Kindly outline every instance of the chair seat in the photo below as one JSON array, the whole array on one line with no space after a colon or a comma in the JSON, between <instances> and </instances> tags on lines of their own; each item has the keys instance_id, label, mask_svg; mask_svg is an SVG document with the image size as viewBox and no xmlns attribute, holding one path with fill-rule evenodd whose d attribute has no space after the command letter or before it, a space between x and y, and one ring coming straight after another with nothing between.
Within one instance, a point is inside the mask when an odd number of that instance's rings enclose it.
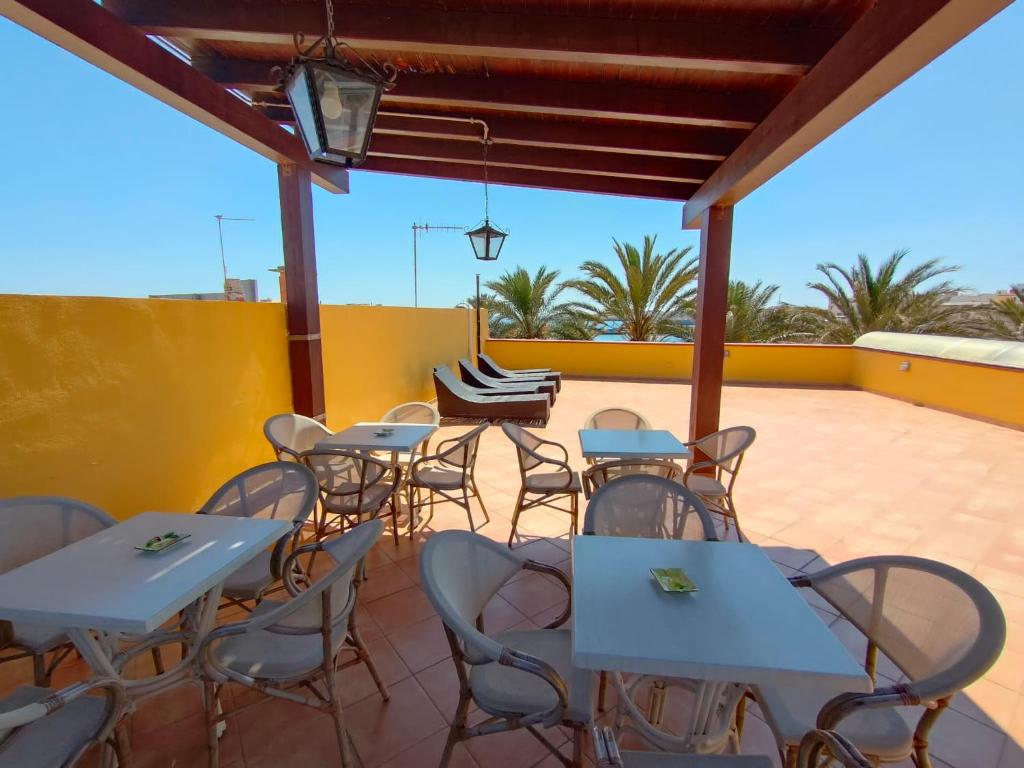
<instances>
[{"instance_id":1,"label":"chair seat","mask_svg":"<svg viewBox=\"0 0 1024 768\"><path fill-rule=\"evenodd\" d=\"M223 596L241 600L257 600L266 589L275 581L271 571L271 552L264 550L230 575L224 583Z\"/></svg>"},{"instance_id":2,"label":"chair seat","mask_svg":"<svg viewBox=\"0 0 1024 768\"><path fill-rule=\"evenodd\" d=\"M70 641L62 628L58 626L49 624L32 622L19 622L13 623L13 644L36 653L45 653Z\"/></svg>"},{"instance_id":3,"label":"chair seat","mask_svg":"<svg viewBox=\"0 0 1024 768\"><path fill-rule=\"evenodd\" d=\"M591 723L594 704L594 673L573 666L571 632L566 629L550 630L515 630L498 634L494 638L497 642L542 660L552 666L567 684L570 698L563 719L584 724ZM551 686L535 675L493 662L472 667L470 674L470 683L475 700L480 708L494 715L515 714L522 715L543 711L556 705L557 697Z\"/></svg>"},{"instance_id":4,"label":"chair seat","mask_svg":"<svg viewBox=\"0 0 1024 768\"><path fill-rule=\"evenodd\" d=\"M886 761L899 761L911 755L913 748L913 732L910 724L901 716L898 707L881 707L859 710L842 719L836 728L865 755L878 757ZM803 690L795 686L784 690L772 688L756 688L755 694L765 718L781 746L798 744L804 735L815 727L818 714L821 708L830 698L843 692L842 690L824 691L820 689Z\"/></svg>"},{"instance_id":5,"label":"chair seat","mask_svg":"<svg viewBox=\"0 0 1024 768\"><path fill-rule=\"evenodd\" d=\"M721 497L726 495L727 490L723 484L713 476L696 474L692 474L686 480L686 487L695 493L709 497Z\"/></svg>"},{"instance_id":6,"label":"chair seat","mask_svg":"<svg viewBox=\"0 0 1024 768\"><path fill-rule=\"evenodd\" d=\"M526 477L526 489L533 493L544 493L561 492L566 493L579 492L583 489L579 473L573 472L568 489L565 486L567 477L565 472L553 472L551 473L535 473Z\"/></svg>"},{"instance_id":7,"label":"chair seat","mask_svg":"<svg viewBox=\"0 0 1024 768\"><path fill-rule=\"evenodd\" d=\"M758 755L711 755L677 754L650 751L646 752L632 751L622 751L621 755L623 768L772 768L773 764L770 757Z\"/></svg>"},{"instance_id":8,"label":"chair seat","mask_svg":"<svg viewBox=\"0 0 1024 768\"><path fill-rule=\"evenodd\" d=\"M318 632L305 635L284 635L262 630L258 630L226 638L214 648L213 653L218 663L234 671L259 679L278 680L303 676L321 665L322 659L323 636ZM273 600L264 600L252 612L253 619L283 604ZM345 632L338 632L340 639L336 637L337 649L344 643Z\"/></svg>"},{"instance_id":9,"label":"chair seat","mask_svg":"<svg viewBox=\"0 0 1024 768\"><path fill-rule=\"evenodd\" d=\"M328 513L339 514L355 514L374 511L378 509L386 502L391 490L390 483L378 483L364 488L361 503L358 494L358 485L353 485L351 489L339 487L335 490L346 491L352 491L340 496L330 495L324 495L324 506Z\"/></svg>"},{"instance_id":10,"label":"chair seat","mask_svg":"<svg viewBox=\"0 0 1024 768\"><path fill-rule=\"evenodd\" d=\"M58 768L66 763L90 740L95 737L106 716L107 710L107 698L95 696L82 696L52 714L28 724L7 734L0 733L0 768L23 768L28 765L37 768ZM0 701L0 712L5 712L42 701L54 692L45 688L27 686L16 688L12 694Z\"/></svg>"},{"instance_id":11,"label":"chair seat","mask_svg":"<svg viewBox=\"0 0 1024 768\"><path fill-rule=\"evenodd\" d=\"M463 484L463 474L461 470L452 470L439 467L424 467L417 470L414 476L410 476L409 483L414 486L428 489L453 490L461 488Z\"/></svg>"}]
</instances>

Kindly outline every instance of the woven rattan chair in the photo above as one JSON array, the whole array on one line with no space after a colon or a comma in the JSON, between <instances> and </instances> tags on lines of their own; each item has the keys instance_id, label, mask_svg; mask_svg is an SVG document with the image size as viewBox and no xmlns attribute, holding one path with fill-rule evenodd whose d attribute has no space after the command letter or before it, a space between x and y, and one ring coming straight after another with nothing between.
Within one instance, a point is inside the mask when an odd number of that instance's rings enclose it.
<instances>
[{"instance_id":1,"label":"woven rattan chair","mask_svg":"<svg viewBox=\"0 0 1024 768\"><path fill-rule=\"evenodd\" d=\"M651 425L648 419L638 412L632 409L624 407L607 407L594 412L585 421L582 429L630 430L651 430ZM588 457L586 460L588 464L595 464L605 460L600 458Z\"/></svg>"},{"instance_id":2,"label":"woven rattan chair","mask_svg":"<svg viewBox=\"0 0 1024 768\"><path fill-rule=\"evenodd\" d=\"M487 428L488 424L482 424L461 435L441 441L434 454L417 459L411 464L406 483L407 499L410 517L409 524L410 539L418 522L417 511L427 505L430 510L427 522L431 520L434 512L435 496L439 496L442 502L452 502L465 509L471 530L476 530L470 503L470 498L476 498L487 523L490 519L476 483L474 475L480 437ZM425 491L427 495L427 500L422 499Z\"/></svg>"},{"instance_id":3,"label":"woven rattan chair","mask_svg":"<svg viewBox=\"0 0 1024 768\"><path fill-rule=\"evenodd\" d=\"M678 539L718 541L713 519L698 496L679 483L657 476L637 474L617 478L599 488L586 508L583 534L658 539Z\"/></svg>"},{"instance_id":4,"label":"woven rattan chair","mask_svg":"<svg viewBox=\"0 0 1024 768\"><path fill-rule=\"evenodd\" d=\"M316 539L322 539L333 530L342 530L380 516L386 506L390 511L394 542L398 543L398 508L396 493L401 483L402 471L400 467L373 457L366 453L337 448L306 451L299 459L313 471L320 489L320 514L316 524Z\"/></svg>"},{"instance_id":5,"label":"woven rattan chair","mask_svg":"<svg viewBox=\"0 0 1024 768\"><path fill-rule=\"evenodd\" d=\"M717 541L714 522L701 500L692 492L677 482L652 475L639 474L619 477L600 487L589 502L585 515L583 533L588 535ZM620 675L615 675L616 687L624 697L619 715L629 715L648 741L659 743L662 734L649 724L631 696L643 686L652 683L664 691L665 681L636 676L628 686ZM604 711L607 673L600 674L598 709ZM724 736L732 721L715 722L720 727L717 733ZM734 699L737 692L730 688L725 693ZM729 716L735 709L735 701L730 700ZM684 685L692 690L693 686L688 680Z\"/></svg>"},{"instance_id":6,"label":"woven rattan chair","mask_svg":"<svg viewBox=\"0 0 1024 768\"><path fill-rule=\"evenodd\" d=\"M357 630L355 616L358 588L354 578L357 568L384 530L383 520L371 520L337 537L298 548L285 563L286 584L292 596L287 602L264 600L247 620L220 626L208 634L199 650L204 683L210 766L214 768L219 764L217 727L229 715L219 714L218 699L222 686L229 681L269 696L303 704L332 715L343 767L354 766L336 687L336 671L364 662L385 701L390 697ZM333 566L301 593L290 576L292 564L300 557L315 552L323 553ZM296 690L300 685L311 690L315 697L304 696ZM339 654L351 652L354 656L339 665Z\"/></svg>"},{"instance_id":7,"label":"woven rattan chair","mask_svg":"<svg viewBox=\"0 0 1024 768\"><path fill-rule=\"evenodd\" d=\"M685 474L685 469L680 465L670 460L664 459L619 459L599 462L584 470L582 474L582 485L585 498L589 499L597 489L616 478L635 474L659 476L669 480L681 482Z\"/></svg>"},{"instance_id":8,"label":"woven rattan chair","mask_svg":"<svg viewBox=\"0 0 1024 768\"><path fill-rule=\"evenodd\" d=\"M270 417L264 424L264 435L274 450L277 458L284 461L298 461L300 454L313 449L317 443L332 435L327 427L313 419L299 414L287 413Z\"/></svg>"},{"instance_id":9,"label":"woven rattan chair","mask_svg":"<svg viewBox=\"0 0 1024 768\"><path fill-rule=\"evenodd\" d=\"M118 522L98 508L69 498L37 496L12 498L0 501L0 573L5 573L114 525ZM74 647L60 626L31 622L13 622L7 632L0 633L0 663L31 657L35 685L41 688L49 687L52 672ZM49 665L45 656L52 653Z\"/></svg>"},{"instance_id":10,"label":"woven rattan chair","mask_svg":"<svg viewBox=\"0 0 1024 768\"><path fill-rule=\"evenodd\" d=\"M107 678L93 678L56 691L40 687L19 687L0 701L0 768L24 768L31 766L62 768L75 765L90 749L97 745L112 749L121 768L128 768L128 756L121 738L115 733L129 702L121 681ZM101 689L105 697L86 695Z\"/></svg>"},{"instance_id":11,"label":"woven rattan chair","mask_svg":"<svg viewBox=\"0 0 1024 768\"><path fill-rule=\"evenodd\" d=\"M282 579L282 567L285 559L298 542L304 525L316 508L317 496L317 479L307 467L288 461L278 461L264 464L246 470L227 482L212 495L198 512L202 514L292 521L292 530L280 538L271 551L263 551L230 575L224 583L223 596L233 603L244 605L244 601L260 601L275 583Z\"/></svg>"},{"instance_id":12,"label":"woven rattan chair","mask_svg":"<svg viewBox=\"0 0 1024 768\"><path fill-rule=\"evenodd\" d=\"M556 629L569 618L570 603L556 620L543 629L509 630L488 636L482 617L485 606L504 584L525 569L555 577L571 595L570 583L560 570L527 559L482 536L462 531L438 532L427 541L420 555L421 585L444 624L460 684L460 696L440 765L446 767L456 743L476 736L525 728L567 766L581 766L583 734L593 719L593 675L572 665L572 643L569 629ZM566 759L538 729L560 725L573 729L573 759ZM473 702L489 717L470 728L466 717Z\"/></svg>"},{"instance_id":13,"label":"woven rattan chair","mask_svg":"<svg viewBox=\"0 0 1024 768\"><path fill-rule=\"evenodd\" d=\"M696 449L695 461L687 468L684 484L700 496L711 511L721 514L727 531L731 520L735 522L737 537L740 541L744 540L737 515L733 494L734 487L744 455L756 438L756 430L747 426L738 426L725 429L685 444Z\"/></svg>"},{"instance_id":14,"label":"woven rattan chair","mask_svg":"<svg viewBox=\"0 0 1024 768\"><path fill-rule=\"evenodd\" d=\"M568 452L561 444L541 438L516 424L507 422L502 425L502 430L515 446L521 478L521 486L514 510L508 545L511 549L516 533L520 514L524 511L543 506L570 514L570 535L578 534L578 495L582 488L579 474L572 470L568 463ZM567 501L569 505L566 509L554 502ZM549 454L558 453L557 457Z\"/></svg>"},{"instance_id":15,"label":"woven rattan chair","mask_svg":"<svg viewBox=\"0 0 1024 768\"><path fill-rule=\"evenodd\" d=\"M867 638L865 669L874 679L880 652L892 664L885 669L892 676L905 676L905 682L881 681L872 693L846 693L841 690L805 689L795 686L784 689L760 687L754 692L788 767L796 765L798 745L803 733L813 728L838 729L866 755L882 762L899 761L912 756L917 766L929 768L928 738L930 731L955 694L983 675L997 659L1005 642L1006 625L1001 609L992 594L976 579L949 565L911 556L864 557L789 580L797 587L813 589ZM914 731L896 707L925 705Z\"/></svg>"},{"instance_id":16,"label":"woven rattan chair","mask_svg":"<svg viewBox=\"0 0 1024 768\"><path fill-rule=\"evenodd\" d=\"M678 755L659 752L639 752L631 751L619 752L613 731L609 728L602 729L594 728L593 732L595 763L596 768L771 768L772 762L770 758L758 755ZM851 743L840 734L829 731L816 730L808 733L803 739L800 748L799 768L871 768L872 764L861 755Z\"/></svg>"},{"instance_id":17,"label":"woven rattan chair","mask_svg":"<svg viewBox=\"0 0 1024 768\"><path fill-rule=\"evenodd\" d=\"M395 406L382 416L380 420L383 423L418 424L439 426L441 417L435 405L426 402L412 401ZM392 454L391 459L403 467L404 472L407 477L409 465L419 456L429 452L429 436L414 450L410 453L400 452Z\"/></svg>"}]
</instances>

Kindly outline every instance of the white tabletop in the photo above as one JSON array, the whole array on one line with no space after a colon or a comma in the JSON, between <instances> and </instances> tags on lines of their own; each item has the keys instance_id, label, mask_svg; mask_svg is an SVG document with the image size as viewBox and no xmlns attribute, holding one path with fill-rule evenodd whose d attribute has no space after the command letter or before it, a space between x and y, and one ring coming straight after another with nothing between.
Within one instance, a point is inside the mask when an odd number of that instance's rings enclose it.
<instances>
[{"instance_id":1,"label":"white tabletop","mask_svg":"<svg viewBox=\"0 0 1024 768\"><path fill-rule=\"evenodd\" d=\"M849 691L871 691L871 682L863 669L759 548L751 544L583 536L573 537L574 664L587 669L663 675L704 680L764 685L834 683ZM698 593L664 593L649 572L652 567L682 567L699 588Z\"/></svg>"},{"instance_id":2,"label":"white tabletop","mask_svg":"<svg viewBox=\"0 0 1024 768\"><path fill-rule=\"evenodd\" d=\"M583 456L587 458L674 458L685 459L691 457L691 451L668 430L634 430L580 429L579 436Z\"/></svg>"},{"instance_id":3,"label":"white tabletop","mask_svg":"<svg viewBox=\"0 0 1024 768\"><path fill-rule=\"evenodd\" d=\"M342 448L352 450L375 450L397 452L410 452L439 429L436 425L397 423L360 423L332 435L316 444L316 448ZM374 434L384 428L395 430L390 435L381 437Z\"/></svg>"},{"instance_id":4,"label":"white tabletop","mask_svg":"<svg viewBox=\"0 0 1024 768\"><path fill-rule=\"evenodd\" d=\"M230 575L247 561L291 529L291 521L240 518L224 516L147 512L136 516L0 576L0 619L40 622L61 627L143 633L150 632ZM160 553L143 553L134 549L152 537L171 531L192 534L188 539Z\"/></svg>"}]
</instances>

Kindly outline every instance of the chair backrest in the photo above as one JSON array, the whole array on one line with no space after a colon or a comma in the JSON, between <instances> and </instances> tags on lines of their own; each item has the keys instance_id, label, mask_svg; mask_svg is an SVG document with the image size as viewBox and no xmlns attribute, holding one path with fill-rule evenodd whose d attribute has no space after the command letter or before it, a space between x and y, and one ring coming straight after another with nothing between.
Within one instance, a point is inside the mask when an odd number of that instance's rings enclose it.
<instances>
[{"instance_id":1,"label":"chair backrest","mask_svg":"<svg viewBox=\"0 0 1024 768\"><path fill-rule=\"evenodd\" d=\"M518 460L521 472L523 475L544 463L543 459L536 455L537 449L547 441L540 438L521 426L510 422L504 422L501 427L504 433L516 447Z\"/></svg>"},{"instance_id":2,"label":"chair backrest","mask_svg":"<svg viewBox=\"0 0 1024 768\"><path fill-rule=\"evenodd\" d=\"M264 424L264 435L273 448L279 460L297 460L300 454L313 448L319 442L332 434L327 427L313 419L303 415L290 413L271 416Z\"/></svg>"},{"instance_id":3,"label":"chair backrest","mask_svg":"<svg viewBox=\"0 0 1024 768\"><path fill-rule=\"evenodd\" d=\"M70 498L37 496L25 496L0 500L0 574L26 564L116 524L116 520L98 508Z\"/></svg>"},{"instance_id":4,"label":"chair backrest","mask_svg":"<svg viewBox=\"0 0 1024 768\"><path fill-rule=\"evenodd\" d=\"M471 471L475 465L480 438L490 424L484 423L455 438L450 438L438 443L436 458L443 464L466 471Z\"/></svg>"},{"instance_id":5,"label":"chair backrest","mask_svg":"<svg viewBox=\"0 0 1024 768\"><path fill-rule=\"evenodd\" d=\"M756 431L750 426L737 426L721 430L694 441L694 446L711 460L716 465L718 469L727 473L734 474L738 469L744 453L756 439Z\"/></svg>"},{"instance_id":6,"label":"chair backrest","mask_svg":"<svg viewBox=\"0 0 1024 768\"><path fill-rule=\"evenodd\" d=\"M584 429L646 430L651 430L651 425L648 419L636 411L625 407L608 407L596 411L587 418L584 424Z\"/></svg>"},{"instance_id":7,"label":"chair backrest","mask_svg":"<svg viewBox=\"0 0 1024 768\"><path fill-rule=\"evenodd\" d=\"M348 497L358 497L357 502L358 507L362 507L362 495L366 489L380 482L391 469L389 464L365 453L338 448L314 450L301 454L300 459L313 473L321 493L325 496Z\"/></svg>"},{"instance_id":8,"label":"chair backrest","mask_svg":"<svg viewBox=\"0 0 1024 768\"><path fill-rule=\"evenodd\" d=\"M503 647L478 629L476 623L488 602L507 581L523 567L524 558L500 544L477 534L463 531L447 530L435 534L429 538L420 553L421 586L444 623L459 641L463 653L470 664L498 660Z\"/></svg>"},{"instance_id":9,"label":"chair backrest","mask_svg":"<svg viewBox=\"0 0 1024 768\"><path fill-rule=\"evenodd\" d=\"M583 534L660 539L718 540L712 518L704 505L696 495L680 483L651 475L630 475L612 480L598 490L588 504L585 515Z\"/></svg>"},{"instance_id":10,"label":"chair backrest","mask_svg":"<svg viewBox=\"0 0 1024 768\"><path fill-rule=\"evenodd\" d=\"M314 549L327 555L332 566L305 590L294 596L275 610L274 624L299 630L327 632L328 628L336 639L343 639L347 621L355 602L356 595L353 580L357 566L377 541L384 529L384 522L378 518L357 525L343 533L297 550L292 557L299 556ZM331 590L330 597L329 626L326 622L321 597L327 589ZM290 573L291 558L285 571Z\"/></svg>"},{"instance_id":11,"label":"chair backrest","mask_svg":"<svg viewBox=\"0 0 1024 768\"><path fill-rule=\"evenodd\" d=\"M440 415L436 407L430 403L417 401L400 404L392 408L381 417L380 421L387 423L404 423L438 425L440 421Z\"/></svg>"},{"instance_id":12,"label":"chair backrest","mask_svg":"<svg viewBox=\"0 0 1024 768\"><path fill-rule=\"evenodd\" d=\"M286 461L264 463L244 471L224 483L199 510L200 514L286 520L303 523L313 511L317 498L317 482L312 472L306 466Z\"/></svg>"},{"instance_id":13,"label":"chair backrest","mask_svg":"<svg viewBox=\"0 0 1024 768\"><path fill-rule=\"evenodd\" d=\"M910 556L878 556L852 560L809 575L801 580L820 594L854 625L911 680L910 688L924 701L934 701L952 695L983 675L997 659L1005 642L1006 624L1001 608L989 590L972 576L944 563Z\"/></svg>"},{"instance_id":14,"label":"chair backrest","mask_svg":"<svg viewBox=\"0 0 1024 768\"><path fill-rule=\"evenodd\" d=\"M679 481L684 477L685 469L680 465L670 460L664 459L622 459L602 462L587 468L583 473L582 477L584 489L588 496L602 486L617 478L636 474L657 476L670 480Z\"/></svg>"}]
</instances>

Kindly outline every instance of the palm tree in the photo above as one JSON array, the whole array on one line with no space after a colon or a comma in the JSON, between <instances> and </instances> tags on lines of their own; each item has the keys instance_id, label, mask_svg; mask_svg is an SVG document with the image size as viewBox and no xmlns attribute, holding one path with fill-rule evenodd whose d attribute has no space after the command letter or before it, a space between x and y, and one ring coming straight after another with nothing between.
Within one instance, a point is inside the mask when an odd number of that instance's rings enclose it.
<instances>
[{"instance_id":1,"label":"palm tree","mask_svg":"<svg viewBox=\"0 0 1024 768\"><path fill-rule=\"evenodd\" d=\"M567 281L566 285L583 294L586 301L573 303L573 308L592 323L601 326L613 322L630 341L654 341L684 335L683 318L692 308L696 291L693 285L698 271L696 258L686 259L691 248L673 249L661 254L654 254L656 237L645 236L642 252L631 244L614 241L614 250L619 262L620 272L600 261L588 260L579 266L586 278Z\"/></svg>"},{"instance_id":2,"label":"palm tree","mask_svg":"<svg viewBox=\"0 0 1024 768\"><path fill-rule=\"evenodd\" d=\"M483 292L480 295L480 302L481 308L487 312L488 324L488 336L492 338L502 338L506 336L508 324L499 317L496 311L496 298L491 294ZM471 296L458 304L456 308L464 308L475 309L477 304L476 296Z\"/></svg>"},{"instance_id":3,"label":"palm tree","mask_svg":"<svg viewBox=\"0 0 1024 768\"><path fill-rule=\"evenodd\" d=\"M604 326L593 321L591 317L571 308L565 308L551 329L551 338L567 340L592 340L604 331Z\"/></svg>"},{"instance_id":4,"label":"palm tree","mask_svg":"<svg viewBox=\"0 0 1024 768\"><path fill-rule=\"evenodd\" d=\"M938 277L955 272L960 267L942 264L939 259L931 259L909 269L900 277L897 272L908 251L899 249L883 262L877 270L873 270L867 256L861 254L853 268L846 269L834 263L819 264L816 269L825 276L826 281L808 283L808 287L822 294L828 301L828 309L806 308L805 313L819 340L825 342L849 344L862 334L874 331L888 331L905 333L954 335L972 333L974 324L968 314L946 302L960 290L946 279L925 289L924 284Z\"/></svg>"},{"instance_id":5,"label":"palm tree","mask_svg":"<svg viewBox=\"0 0 1024 768\"><path fill-rule=\"evenodd\" d=\"M995 301L987 308L983 318L981 330L983 337L1024 342L1024 301L1015 297L1009 297Z\"/></svg>"},{"instance_id":6,"label":"palm tree","mask_svg":"<svg viewBox=\"0 0 1024 768\"><path fill-rule=\"evenodd\" d=\"M780 287L776 284L763 285L760 280L751 285L739 280L734 280L729 282L728 295L728 309L725 341L730 342L770 342L779 340L785 333L788 319L784 307L779 305L769 306Z\"/></svg>"},{"instance_id":7,"label":"palm tree","mask_svg":"<svg viewBox=\"0 0 1024 768\"><path fill-rule=\"evenodd\" d=\"M502 335L507 338L544 338L548 336L553 326L560 318L564 308L557 300L565 285L555 283L560 272L541 266L533 277L522 267L517 267L515 271L507 271L496 280L487 282L485 287L494 293L492 312L501 326Z\"/></svg>"}]
</instances>

